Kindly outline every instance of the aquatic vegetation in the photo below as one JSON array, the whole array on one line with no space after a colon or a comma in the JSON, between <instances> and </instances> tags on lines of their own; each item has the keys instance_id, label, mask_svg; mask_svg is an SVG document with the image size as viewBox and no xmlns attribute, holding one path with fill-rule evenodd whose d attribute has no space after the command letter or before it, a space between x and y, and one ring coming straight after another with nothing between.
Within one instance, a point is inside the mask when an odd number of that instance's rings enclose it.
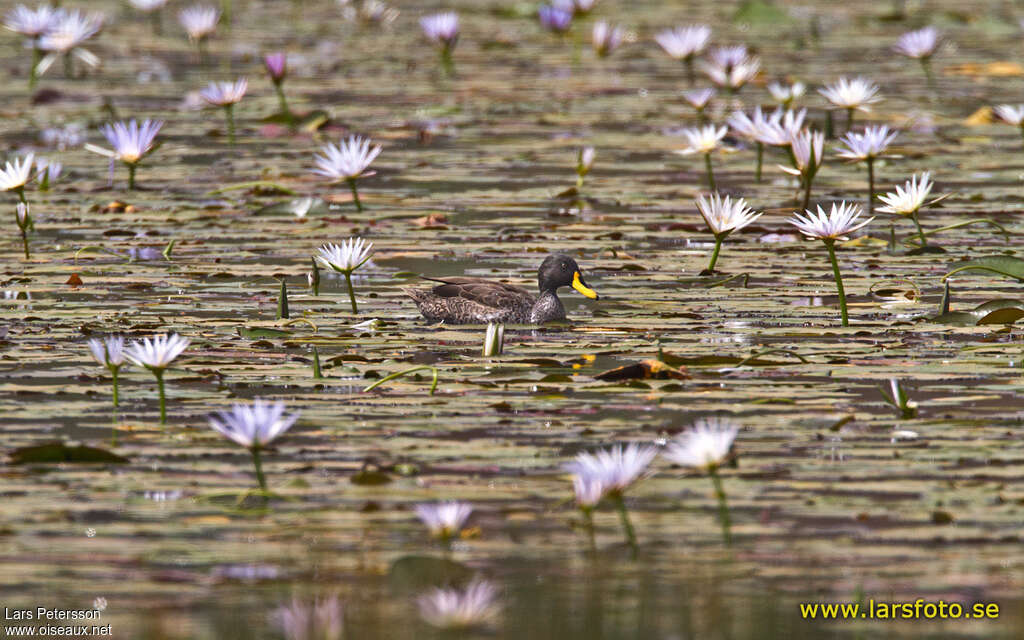
<instances>
[{"instance_id":1,"label":"aquatic vegetation","mask_svg":"<svg viewBox=\"0 0 1024 640\"><path fill-rule=\"evenodd\" d=\"M714 84L734 94L759 74L760 68L760 58L749 55L747 48L743 46L735 46L731 47L722 47L712 50L707 60L703 63L702 68Z\"/></svg>"},{"instance_id":2,"label":"aquatic vegetation","mask_svg":"<svg viewBox=\"0 0 1024 640\"><path fill-rule=\"evenodd\" d=\"M718 469L728 459L740 426L731 420L706 418L697 421L691 429L681 433L668 443L662 455L673 463L707 473L712 480L719 507L720 520L726 545L731 543L731 525L727 503L727 498Z\"/></svg>"},{"instance_id":3,"label":"aquatic vegetation","mask_svg":"<svg viewBox=\"0 0 1024 640\"><path fill-rule=\"evenodd\" d=\"M759 218L764 213L755 213L747 204L745 199L739 198L734 200L729 196L722 197L717 193L712 193L708 199L703 195L699 196L696 202L699 211L705 223L713 234L715 238L715 246L706 273L713 273L723 241L733 232L744 228Z\"/></svg>"},{"instance_id":4,"label":"aquatic vegetation","mask_svg":"<svg viewBox=\"0 0 1024 640\"><path fill-rule=\"evenodd\" d=\"M279 401L272 404L257 398L252 404L234 404L230 411L222 411L209 417L209 426L220 434L247 449L251 455L259 487L263 494L267 495L267 485L261 462L261 451L291 428L300 416L299 411L286 416L284 403Z\"/></svg>"},{"instance_id":5,"label":"aquatic vegetation","mask_svg":"<svg viewBox=\"0 0 1024 640\"><path fill-rule=\"evenodd\" d=\"M314 260L324 266L344 275L346 280L353 315L358 312L352 280L352 273L369 261L372 255L373 243L367 243L364 239L351 237L339 244L325 244L318 250L318 254L314 256Z\"/></svg>"},{"instance_id":6,"label":"aquatic vegetation","mask_svg":"<svg viewBox=\"0 0 1024 640\"><path fill-rule=\"evenodd\" d=\"M1024 105L1001 104L994 107L993 110L994 114L1004 122L1020 128L1022 137L1024 137Z\"/></svg>"},{"instance_id":7,"label":"aquatic vegetation","mask_svg":"<svg viewBox=\"0 0 1024 640\"><path fill-rule=\"evenodd\" d=\"M868 216L872 213L874 205L874 163L877 158L882 157L888 147L897 136L897 132L891 132L887 126L869 126L861 133L849 132L840 140L846 147L839 149L838 154L841 158L856 162L866 162L868 173Z\"/></svg>"},{"instance_id":8,"label":"aquatic vegetation","mask_svg":"<svg viewBox=\"0 0 1024 640\"><path fill-rule=\"evenodd\" d=\"M360 213L363 209L356 185L356 180L362 177L372 176L374 173L366 170L383 149L381 145L371 145L371 139L353 135L346 139L341 140L338 145L330 143L321 148L321 155L314 155L317 168L312 171L317 174L328 178L335 182L344 180L350 188L355 206Z\"/></svg>"},{"instance_id":9,"label":"aquatic vegetation","mask_svg":"<svg viewBox=\"0 0 1024 640\"><path fill-rule=\"evenodd\" d=\"M88 345L93 356L97 363L107 368L112 377L112 401L115 408L119 406L118 380L119 372L126 362L124 348L125 339L120 336L109 336L103 339L93 338L88 341Z\"/></svg>"},{"instance_id":10,"label":"aquatic vegetation","mask_svg":"<svg viewBox=\"0 0 1024 640\"><path fill-rule=\"evenodd\" d=\"M64 13L63 9L52 7L48 5L40 5L33 9L23 5L18 5L9 11L4 18L4 27L27 37L33 52L33 56L29 72L29 80L28 89L30 93L34 88L39 74L38 67L43 55L43 50L41 46L41 39L43 35L52 29L61 18Z\"/></svg>"},{"instance_id":11,"label":"aquatic vegetation","mask_svg":"<svg viewBox=\"0 0 1024 640\"><path fill-rule=\"evenodd\" d=\"M287 120L293 126L296 119L289 108L285 94L283 90L283 83L287 75L287 55L283 52L268 53L263 57L264 65L271 80L278 98L280 106L280 112Z\"/></svg>"},{"instance_id":12,"label":"aquatic vegetation","mask_svg":"<svg viewBox=\"0 0 1024 640\"><path fill-rule=\"evenodd\" d=\"M341 640L344 636L344 607L337 595L308 602L302 601L296 597L287 605L277 608L270 617L282 631L287 640Z\"/></svg>"},{"instance_id":13,"label":"aquatic vegetation","mask_svg":"<svg viewBox=\"0 0 1024 640\"><path fill-rule=\"evenodd\" d=\"M792 166L778 165L781 170L800 178L804 196L801 208L806 210L809 206L811 190L814 179L824 162L824 134L816 131L805 130L790 135L790 143L789 147Z\"/></svg>"},{"instance_id":14,"label":"aquatic vegetation","mask_svg":"<svg viewBox=\"0 0 1024 640\"><path fill-rule=\"evenodd\" d=\"M694 60L706 50L711 38L711 29L707 25L695 24L668 29L658 32L655 36L655 40L662 49L672 58L683 62L685 66L689 84L693 85L696 80L694 66Z\"/></svg>"},{"instance_id":15,"label":"aquatic vegetation","mask_svg":"<svg viewBox=\"0 0 1024 640\"><path fill-rule=\"evenodd\" d=\"M213 82L199 92L200 97L209 105L223 108L225 113L229 143L234 145L236 141L235 132L234 105L241 101L248 89L248 80L244 77L232 82Z\"/></svg>"},{"instance_id":16,"label":"aquatic vegetation","mask_svg":"<svg viewBox=\"0 0 1024 640\"><path fill-rule=\"evenodd\" d=\"M828 252L833 271L838 293L843 326L849 326L846 298L835 251L835 242L848 240L849 235L870 223L875 218L861 219L862 212L859 206L844 202L837 205L833 203L830 211L826 213L819 204L816 213L810 210L805 210L805 216L797 213L788 222L796 227L800 233L809 238L822 240Z\"/></svg>"},{"instance_id":17,"label":"aquatic vegetation","mask_svg":"<svg viewBox=\"0 0 1024 640\"><path fill-rule=\"evenodd\" d=\"M154 141L164 123L160 121L144 120L141 124L134 119L105 125L99 129L114 150L109 150L90 144L85 145L86 149L105 156L114 160L119 160L125 164L129 171L128 190L134 190L136 172L140 162L147 157L160 146Z\"/></svg>"},{"instance_id":18,"label":"aquatic vegetation","mask_svg":"<svg viewBox=\"0 0 1024 640\"><path fill-rule=\"evenodd\" d=\"M166 397L164 379L165 372L173 362L190 345L190 340L177 334L164 334L149 338L145 338L141 341L135 341L124 351L127 358L139 366L146 368L155 376L158 386L160 410L160 425L166 424Z\"/></svg>"},{"instance_id":19,"label":"aquatic vegetation","mask_svg":"<svg viewBox=\"0 0 1024 640\"><path fill-rule=\"evenodd\" d=\"M418 598L417 602L422 619L433 627L444 630L454 630L467 629L484 626L494 621L501 611L497 600L499 593L498 588L491 582L475 578L464 589L450 588L435 588Z\"/></svg>"},{"instance_id":20,"label":"aquatic vegetation","mask_svg":"<svg viewBox=\"0 0 1024 640\"><path fill-rule=\"evenodd\" d=\"M221 12L217 8L200 5L194 5L181 10L178 15L179 22L186 32L190 41L196 44L198 57L201 64L206 62L206 42L215 32L221 17Z\"/></svg>"},{"instance_id":21,"label":"aquatic vegetation","mask_svg":"<svg viewBox=\"0 0 1024 640\"><path fill-rule=\"evenodd\" d=\"M595 52L599 57L603 58L608 56L617 49L622 44L624 36L624 31L621 27L609 23L605 21L598 21L593 25L592 32L592 46Z\"/></svg>"},{"instance_id":22,"label":"aquatic vegetation","mask_svg":"<svg viewBox=\"0 0 1024 640\"><path fill-rule=\"evenodd\" d=\"M482 357L491 357L503 354L504 340L504 325L499 323L488 323L485 335L482 352Z\"/></svg>"},{"instance_id":23,"label":"aquatic vegetation","mask_svg":"<svg viewBox=\"0 0 1024 640\"><path fill-rule=\"evenodd\" d=\"M430 15L421 18L420 25L425 37L437 45L440 53L442 68L447 75L452 76L455 72L453 53L459 37L459 17L457 13L449 11Z\"/></svg>"},{"instance_id":24,"label":"aquatic vegetation","mask_svg":"<svg viewBox=\"0 0 1024 640\"><path fill-rule=\"evenodd\" d=\"M446 546L461 534L466 522L473 511L473 507L467 503L455 501L447 501L437 503L416 505L415 510L416 515L427 528L431 536L437 538Z\"/></svg>"},{"instance_id":25,"label":"aquatic vegetation","mask_svg":"<svg viewBox=\"0 0 1024 640\"><path fill-rule=\"evenodd\" d=\"M635 551L637 547L636 535L628 514L624 499L624 493L641 478L659 451L655 446L632 443L625 446L617 445L605 450L600 450L595 454L584 452L577 455L565 468L573 476L574 490L584 487L588 495L587 503L591 502L589 496L600 486L601 500L608 499L614 503L619 513L622 526L629 545Z\"/></svg>"},{"instance_id":26,"label":"aquatic vegetation","mask_svg":"<svg viewBox=\"0 0 1024 640\"><path fill-rule=\"evenodd\" d=\"M883 387L878 387L885 401L898 411L902 419L912 419L917 416L918 408L918 403L910 399L903 382L896 378L891 378L889 382L889 389L888 393ZM909 439L904 433L903 435L904 439ZM897 435L894 432L894 441Z\"/></svg>"},{"instance_id":27,"label":"aquatic vegetation","mask_svg":"<svg viewBox=\"0 0 1024 640\"><path fill-rule=\"evenodd\" d=\"M4 168L0 172L0 191L12 191L18 196L20 203L27 204L27 202L24 192L26 185L30 180L32 171L34 164L34 154L30 153L21 159L15 159L13 163L11 161L7 161Z\"/></svg>"},{"instance_id":28,"label":"aquatic vegetation","mask_svg":"<svg viewBox=\"0 0 1024 640\"><path fill-rule=\"evenodd\" d=\"M36 174L35 179L37 183L39 191L44 192L49 191L51 187L60 177L63 171L63 167L62 163L39 157L36 161Z\"/></svg>"},{"instance_id":29,"label":"aquatic vegetation","mask_svg":"<svg viewBox=\"0 0 1024 640\"><path fill-rule=\"evenodd\" d=\"M715 191L716 189L711 159L711 153L718 147L720 142L727 132L727 128L709 125L704 127L683 129L682 135L687 139L688 147L674 152L681 155L704 154L708 185L710 190Z\"/></svg>"},{"instance_id":30,"label":"aquatic vegetation","mask_svg":"<svg viewBox=\"0 0 1024 640\"><path fill-rule=\"evenodd\" d=\"M30 258L28 238L28 233L33 227L33 223L28 204L24 202L19 202L16 206L15 211L16 219L16 223L19 229L23 244L24 254L26 260Z\"/></svg>"},{"instance_id":31,"label":"aquatic vegetation","mask_svg":"<svg viewBox=\"0 0 1024 640\"><path fill-rule=\"evenodd\" d=\"M704 89L683 91L681 94L683 98L695 111L701 123L705 123L708 121L705 110L710 101L716 94L716 90L712 88L706 88Z\"/></svg>"},{"instance_id":32,"label":"aquatic vegetation","mask_svg":"<svg viewBox=\"0 0 1024 640\"><path fill-rule=\"evenodd\" d=\"M734 112L729 118L727 122L730 129L755 143L757 151L755 178L757 182L761 182L762 178L763 154L765 145L774 146L789 146L791 137L780 124L782 112L777 110L772 116L766 116L759 107L755 107L752 118L741 111Z\"/></svg>"},{"instance_id":33,"label":"aquatic vegetation","mask_svg":"<svg viewBox=\"0 0 1024 640\"><path fill-rule=\"evenodd\" d=\"M933 27L925 27L921 29L905 33L900 37L894 47L894 51L913 59L917 59L920 63L930 86L934 87L934 76L931 69L930 60L939 48L941 41L938 31Z\"/></svg>"},{"instance_id":34,"label":"aquatic vegetation","mask_svg":"<svg viewBox=\"0 0 1024 640\"><path fill-rule=\"evenodd\" d=\"M70 77L74 74L73 59L77 59L95 69L100 63L98 56L81 46L99 32L104 22L104 15L96 13L86 15L77 10L59 11L54 21L37 41L40 50L47 52L34 68L37 75L43 75L57 59L63 57L65 76Z\"/></svg>"},{"instance_id":35,"label":"aquatic vegetation","mask_svg":"<svg viewBox=\"0 0 1024 640\"><path fill-rule=\"evenodd\" d=\"M784 109L791 109L795 101L802 97L806 92L806 85L802 82L796 81L791 84L785 84L774 82L769 84L767 88L772 97L772 99Z\"/></svg>"},{"instance_id":36,"label":"aquatic vegetation","mask_svg":"<svg viewBox=\"0 0 1024 640\"><path fill-rule=\"evenodd\" d=\"M880 200L885 203L885 207L880 207L877 211L910 218L917 228L922 246L927 245L927 240L920 223L918 215L921 208L926 205L925 201L928 197L933 187L929 172L924 172L919 179L916 174L902 186L897 185L896 190L880 196ZM941 197L928 203L932 204L942 199Z\"/></svg>"},{"instance_id":37,"label":"aquatic vegetation","mask_svg":"<svg viewBox=\"0 0 1024 640\"><path fill-rule=\"evenodd\" d=\"M870 112L870 105L879 102L882 98L878 95L879 87L864 77L857 77L851 80L842 76L838 81L819 89L819 93L823 96L833 105L847 111L846 132L851 129L854 119L854 111L858 111Z\"/></svg>"},{"instance_id":38,"label":"aquatic vegetation","mask_svg":"<svg viewBox=\"0 0 1024 640\"><path fill-rule=\"evenodd\" d=\"M566 33L571 27L573 16L573 12L554 5L541 5L538 9L538 19L541 26L545 29L553 33L560 34Z\"/></svg>"},{"instance_id":39,"label":"aquatic vegetation","mask_svg":"<svg viewBox=\"0 0 1024 640\"><path fill-rule=\"evenodd\" d=\"M585 176L591 171L596 155L594 147L587 146L579 149L577 153L576 162L577 183L576 184L577 190L583 187Z\"/></svg>"}]
</instances>

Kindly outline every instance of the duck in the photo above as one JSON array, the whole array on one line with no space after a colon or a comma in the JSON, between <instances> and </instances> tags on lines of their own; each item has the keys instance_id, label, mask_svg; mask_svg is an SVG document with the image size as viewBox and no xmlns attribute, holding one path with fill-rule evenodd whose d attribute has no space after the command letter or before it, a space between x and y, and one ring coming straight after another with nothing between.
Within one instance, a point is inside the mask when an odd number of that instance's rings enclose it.
<instances>
[{"instance_id":1,"label":"duck","mask_svg":"<svg viewBox=\"0 0 1024 640\"><path fill-rule=\"evenodd\" d=\"M525 288L484 278L464 277L436 278L423 277L440 284L431 289L409 288L405 290L428 321L450 324L487 324L491 323L536 324L566 320L565 309L557 294L559 287L570 286L588 299L599 300L599 295L586 284L579 266L573 258L563 254L554 254L546 257L538 269L539 296L535 296Z\"/></svg>"}]
</instances>

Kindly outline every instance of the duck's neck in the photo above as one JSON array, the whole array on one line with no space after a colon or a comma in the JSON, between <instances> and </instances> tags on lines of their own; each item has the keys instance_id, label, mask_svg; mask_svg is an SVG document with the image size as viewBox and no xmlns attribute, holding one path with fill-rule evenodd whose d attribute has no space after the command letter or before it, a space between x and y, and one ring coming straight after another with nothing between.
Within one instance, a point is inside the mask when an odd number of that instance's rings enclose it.
<instances>
[{"instance_id":1,"label":"duck's neck","mask_svg":"<svg viewBox=\"0 0 1024 640\"><path fill-rule=\"evenodd\" d=\"M530 320L531 324L540 324L551 321L558 321L565 320L566 316L563 304L557 296L555 290L547 290L541 292L534 304L531 310Z\"/></svg>"}]
</instances>

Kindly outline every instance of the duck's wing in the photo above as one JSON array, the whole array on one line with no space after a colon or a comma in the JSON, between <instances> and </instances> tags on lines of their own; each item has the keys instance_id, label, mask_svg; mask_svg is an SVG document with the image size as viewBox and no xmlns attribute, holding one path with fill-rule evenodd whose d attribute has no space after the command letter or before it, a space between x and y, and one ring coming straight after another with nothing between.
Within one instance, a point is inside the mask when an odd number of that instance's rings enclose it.
<instances>
[{"instance_id":1,"label":"duck's wing","mask_svg":"<svg viewBox=\"0 0 1024 640\"><path fill-rule=\"evenodd\" d=\"M532 306L535 300L534 296L525 288L482 278L460 277L433 279L443 283L433 288L432 293L440 298L462 298L492 308L509 310Z\"/></svg>"}]
</instances>

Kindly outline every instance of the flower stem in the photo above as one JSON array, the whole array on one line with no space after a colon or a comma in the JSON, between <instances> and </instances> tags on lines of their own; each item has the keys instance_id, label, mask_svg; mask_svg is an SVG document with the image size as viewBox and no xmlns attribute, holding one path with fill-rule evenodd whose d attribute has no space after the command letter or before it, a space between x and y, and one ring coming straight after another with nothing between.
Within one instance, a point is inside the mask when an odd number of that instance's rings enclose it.
<instances>
[{"instance_id":1,"label":"flower stem","mask_svg":"<svg viewBox=\"0 0 1024 640\"><path fill-rule=\"evenodd\" d=\"M22 227L20 228L23 246L25 258L26 260L30 259L29 245L27 237L27 227Z\"/></svg>"},{"instance_id":2,"label":"flower stem","mask_svg":"<svg viewBox=\"0 0 1024 640\"><path fill-rule=\"evenodd\" d=\"M135 163L130 163L127 165L129 174L128 181L128 190L135 190L135 177L137 166Z\"/></svg>"},{"instance_id":3,"label":"flower stem","mask_svg":"<svg viewBox=\"0 0 1024 640\"><path fill-rule=\"evenodd\" d=\"M841 312L842 326L849 326L847 306L844 288L835 251L835 240L826 240L825 245L828 251L837 287Z\"/></svg>"},{"instance_id":4,"label":"flower stem","mask_svg":"<svg viewBox=\"0 0 1024 640\"><path fill-rule=\"evenodd\" d=\"M278 81L273 83L278 97L281 112L287 119L289 126L294 126L295 118L289 109L281 81Z\"/></svg>"},{"instance_id":5,"label":"flower stem","mask_svg":"<svg viewBox=\"0 0 1024 640\"><path fill-rule=\"evenodd\" d=\"M621 493L616 493L613 498L615 502L620 518L621 523L629 545L633 551L634 557L638 547L635 532L630 520L626 506L623 497Z\"/></svg>"},{"instance_id":6,"label":"flower stem","mask_svg":"<svg viewBox=\"0 0 1024 640\"><path fill-rule=\"evenodd\" d=\"M756 172L755 176L758 183L762 182L762 172L763 158L764 146L762 142L757 142L757 157Z\"/></svg>"},{"instance_id":7,"label":"flower stem","mask_svg":"<svg viewBox=\"0 0 1024 640\"><path fill-rule=\"evenodd\" d=\"M441 49L441 59L443 74L447 77L455 77L455 70L452 53L452 48L449 44L444 44Z\"/></svg>"},{"instance_id":8,"label":"flower stem","mask_svg":"<svg viewBox=\"0 0 1024 640\"><path fill-rule=\"evenodd\" d=\"M119 406L118 380L119 370L120 366L110 366L110 370L112 377L112 381L113 393L112 397L113 405L115 408Z\"/></svg>"},{"instance_id":9,"label":"flower stem","mask_svg":"<svg viewBox=\"0 0 1024 640\"><path fill-rule=\"evenodd\" d=\"M713 272L716 263L719 256L720 250L725 236L720 234L721 235L716 235L715 240L716 243L708 266L706 270L708 272Z\"/></svg>"},{"instance_id":10,"label":"flower stem","mask_svg":"<svg viewBox=\"0 0 1024 640\"><path fill-rule=\"evenodd\" d=\"M229 142L233 146L236 140L235 135L235 125L233 113L233 104L229 104L224 106L225 110L227 123Z\"/></svg>"},{"instance_id":11,"label":"flower stem","mask_svg":"<svg viewBox=\"0 0 1024 640\"><path fill-rule=\"evenodd\" d=\"M357 191L356 183L354 178L348 178L347 181L353 196L354 204L356 205L357 211L361 212L363 211L363 207Z\"/></svg>"},{"instance_id":12,"label":"flower stem","mask_svg":"<svg viewBox=\"0 0 1024 640\"><path fill-rule=\"evenodd\" d=\"M158 9L150 12L150 19L153 35L162 35L163 30L162 27L162 12Z\"/></svg>"},{"instance_id":13,"label":"flower stem","mask_svg":"<svg viewBox=\"0 0 1024 640\"><path fill-rule=\"evenodd\" d=\"M593 518L593 507L581 507L581 511L587 533L588 541L588 547L591 554L596 553L596 539Z\"/></svg>"},{"instance_id":14,"label":"flower stem","mask_svg":"<svg viewBox=\"0 0 1024 640\"><path fill-rule=\"evenodd\" d=\"M853 124L854 118L854 113L855 109L850 107L847 111L847 119L845 132L849 132L851 129Z\"/></svg>"},{"instance_id":15,"label":"flower stem","mask_svg":"<svg viewBox=\"0 0 1024 640\"><path fill-rule=\"evenodd\" d=\"M693 60L693 56L688 56L684 58L684 63L686 68L688 83L691 86L695 84L696 78Z\"/></svg>"},{"instance_id":16,"label":"flower stem","mask_svg":"<svg viewBox=\"0 0 1024 640\"><path fill-rule=\"evenodd\" d=\"M354 290L352 282L352 272L344 272L346 280L351 305L353 314L358 314L356 299L354 294Z\"/></svg>"},{"instance_id":17,"label":"flower stem","mask_svg":"<svg viewBox=\"0 0 1024 640\"><path fill-rule=\"evenodd\" d=\"M868 173L869 193L867 210L869 216L873 214L874 187L874 170L873 165L874 161L874 157L868 157L866 161L867 163Z\"/></svg>"},{"instance_id":18,"label":"flower stem","mask_svg":"<svg viewBox=\"0 0 1024 640\"><path fill-rule=\"evenodd\" d=\"M267 487L265 478L262 467L259 447L254 447L250 450L252 455L256 476L259 486L264 495L264 499L266 499Z\"/></svg>"},{"instance_id":19,"label":"flower stem","mask_svg":"<svg viewBox=\"0 0 1024 640\"><path fill-rule=\"evenodd\" d=\"M42 58L42 51L39 45L39 38L37 37L33 39L33 55L32 64L30 71L28 89L30 93L33 91L37 83L38 78L37 67Z\"/></svg>"},{"instance_id":20,"label":"flower stem","mask_svg":"<svg viewBox=\"0 0 1024 640\"><path fill-rule=\"evenodd\" d=\"M717 191L714 178L713 173L711 157L711 153L705 153L705 160L707 176L710 190L713 191Z\"/></svg>"},{"instance_id":21,"label":"flower stem","mask_svg":"<svg viewBox=\"0 0 1024 640\"><path fill-rule=\"evenodd\" d=\"M922 247L927 245L927 241L918 217L918 212L914 211L911 215L912 219L914 222L918 231L919 237L921 241Z\"/></svg>"},{"instance_id":22,"label":"flower stem","mask_svg":"<svg viewBox=\"0 0 1024 640\"><path fill-rule=\"evenodd\" d=\"M809 207L810 197L812 185L812 178L809 174L804 177L804 197L802 205L802 209L806 211Z\"/></svg>"},{"instance_id":23,"label":"flower stem","mask_svg":"<svg viewBox=\"0 0 1024 640\"><path fill-rule=\"evenodd\" d=\"M64 54L64 69L65 77L69 79L73 78L73 60L70 52Z\"/></svg>"},{"instance_id":24,"label":"flower stem","mask_svg":"<svg viewBox=\"0 0 1024 640\"><path fill-rule=\"evenodd\" d=\"M731 545L732 541L731 532L731 522L727 504L726 497L722 481L715 467L712 467L709 472L714 486L716 498L718 502L719 517L724 539L726 545Z\"/></svg>"},{"instance_id":25,"label":"flower stem","mask_svg":"<svg viewBox=\"0 0 1024 640\"><path fill-rule=\"evenodd\" d=\"M166 424L166 400L164 380L164 369L151 369L156 377L158 384L160 411L160 423L162 426Z\"/></svg>"}]
</instances>

